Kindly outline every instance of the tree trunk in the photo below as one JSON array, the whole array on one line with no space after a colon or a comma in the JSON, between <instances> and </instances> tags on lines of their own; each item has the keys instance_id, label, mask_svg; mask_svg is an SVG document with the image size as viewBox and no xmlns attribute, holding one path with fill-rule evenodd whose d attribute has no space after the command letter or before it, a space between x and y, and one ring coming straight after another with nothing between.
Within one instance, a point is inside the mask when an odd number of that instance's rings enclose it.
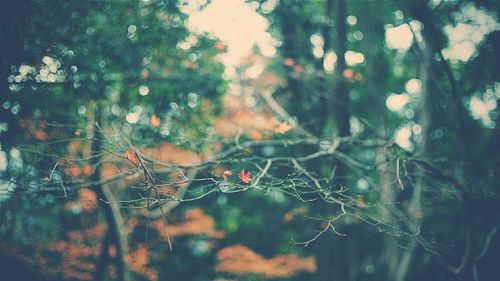
<instances>
[{"instance_id":1,"label":"tree trunk","mask_svg":"<svg viewBox=\"0 0 500 281\"><path fill-rule=\"evenodd\" d=\"M428 143L430 135L430 128L432 120L432 93L435 89L434 83L430 79L429 75L433 63L434 53L429 46L423 50L422 55L423 63L420 68L420 78L422 85L421 94L422 102L422 106L419 112L419 125L421 126L420 141L417 145L417 154L420 156L425 156L428 152L429 148ZM417 215L421 210L421 203L422 191L425 184L424 176L420 170L415 184L413 187L413 191L408 208L409 230L413 233L417 232L418 225L421 221L421 216ZM394 281L402 281L406 280L409 270L417 248L417 243L413 240L409 243L408 248L402 255Z\"/></svg>"},{"instance_id":2,"label":"tree trunk","mask_svg":"<svg viewBox=\"0 0 500 281\"><path fill-rule=\"evenodd\" d=\"M347 83L343 75L346 68L346 64L345 57L347 37L346 14L346 4L345 0L338 0L336 4L336 24L337 42L336 46L337 56L337 69L336 71L337 75L336 84L334 87L334 92L333 99L330 99L331 102L330 107L333 111L336 124L336 136L341 137L348 136L350 133L348 107L349 101Z\"/></svg>"},{"instance_id":3,"label":"tree trunk","mask_svg":"<svg viewBox=\"0 0 500 281\"><path fill-rule=\"evenodd\" d=\"M127 239L127 235L120 209L116 199L113 193L107 185L94 185L93 189L96 193L100 205L104 210L105 217L108 227L108 232L109 238L105 238L101 251L109 251L109 246L105 239L109 239L111 243L115 245L116 253L117 281L129 281L130 279L127 267L128 244ZM88 134L88 138L92 140L90 153L93 172L90 177L91 182L94 183L101 181L101 172L100 163L102 159L102 155L103 151L102 146L102 132L99 131L98 126L102 124L102 110L101 106L93 102L89 106L89 116L88 123L91 127ZM105 253L101 252L100 258L96 268L95 276L105 279L105 267L109 262L109 255Z\"/></svg>"},{"instance_id":4,"label":"tree trunk","mask_svg":"<svg viewBox=\"0 0 500 281\"><path fill-rule=\"evenodd\" d=\"M334 3L331 1L327 1L325 12L329 13L331 8L335 3L336 35L336 43L337 61L336 74L331 93L326 93L328 102L323 103L327 106L327 117L335 126L335 130L333 136L327 128L323 128L323 134L327 137L345 137L350 135L349 114L347 109L349 104L347 83L342 74L346 68L346 64L344 55L346 51L347 34L346 17L346 1L339 0ZM326 234L323 241L318 241L318 250L317 254L318 262L318 270L317 274L318 280L346 281L350 279L349 250L351 241L348 237ZM345 186L347 183L346 179L348 171L346 166L337 160L332 163L336 167L335 176L333 184L337 187ZM323 34L325 42L324 50L329 49L329 32L323 30ZM343 233L348 233L350 228L347 224L337 226L338 230ZM328 212L332 212L331 207Z\"/></svg>"},{"instance_id":5,"label":"tree trunk","mask_svg":"<svg viewBox=\"0 0 500 281\"><path fill-rule=\"evenodd\" d=\"M319 68L323 70L324 68L325 60L327 52L328 52L332 49L331 42L331 26L330 22L332 21L332 17L331 16L333 4L333 0L327 0L325 3L325 18L326 16L328 22L323 25L321 31L323 39L323 55L317 66Z\"/></svg>"},{"instance_id":6,"label":"tree trunk","mask_svg":"<svg viewBox=\"0 0 500 281\"><path fill-rule=\"evenodd\" d=\"M110 262L109 249L111 241L111 236L107 233L106 233L102 243L101 246L101 250L96 264L96 268L94 274L94 280L98 281L100 280L104 280L107 267Z\"/></svg>"},{"instance_id":7,"label":"tree trunk","mask_svg":"<svg viewBox=\"0 0 500 281\"><path fill-rule=\"evenodd\" d=\"M468 132L464 129L467 113L462 104L458 87L452 72L441 52L444 45L443 36L434 21L432 11L425 5L418 5L412 2L408 2L405 8L412 17L422 22L425 28L423 30L423 37L426 43L425 50L422 51L427 70L433 78L432 80L428 75L427 82L428 88L423 93L424 106L428 113L421 112L428 115L427 124L431 124L433 118L432 115L431 93L437 91L439 75L438 69L443 72L442 76L449 82L450 87L449 94L456 107L456 123L453 124L457 131L460 140L456 144L456 150L461 152L458 160L466 164L469 160L468 148L466 150L464 139L467 139ZM451 266L450 270L465 280L473 280L473 270L474 262L472 257L477 250L475 245L476 229L473 224L475 213L473 203L470 197L470 188L476 184L469 182L471 173L468 167L464 166L462 171L463 177L460 191L462 196L466 221L465 224L467 234L465 243L464 256L459 266L455 268ZM424 133L425 130L430 130L430 128L424 128L424 124L421 124L422 128L422 146L425 154L430 147L427 143L428 139L428 132ZM435 54L441 58L439 62L434 59Z\"/></svg>"}]
</instances>

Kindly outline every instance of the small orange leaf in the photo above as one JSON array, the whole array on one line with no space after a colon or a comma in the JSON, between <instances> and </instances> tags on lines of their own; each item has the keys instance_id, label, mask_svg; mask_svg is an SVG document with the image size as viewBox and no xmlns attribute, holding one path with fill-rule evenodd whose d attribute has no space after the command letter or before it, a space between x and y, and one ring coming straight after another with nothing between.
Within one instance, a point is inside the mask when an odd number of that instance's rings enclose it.
<instances>
[{"instance_id":1,"label":"small orange leaf","mask_svg":"<svg viewBox=\"0 0 500 281\"><path fill-rule=\"evenodd\" d=\"M287 222L291 221L294 217L294 214L292 212L288 212L286 213L285 213L284 217L284 221Z\"/></svg>"},{"instance_id":2,"label":"small orange leaf","mask_svg":"<svg viewBox=\"0 0 500 281\"><path fill-rule=\"evenodd\" d=\"M134 152L133 152L129 150L125 154L125 156L127 159L128 160L135 165L138 165L139 162Z\"/></svg>"},{"instance_id":3,"label":"small orange leaf","mask_svg":"<svg viewBox=\"0 0 500 281\"><path fill-rule=\"evenodd\" d=\"M289 122L285 122L277 125L276 126L274 129L275 132L277 133L284 134L292 129L293 129L293 124L292 126Z\"/></svg>"},{"instance_id":4,"label":"small orange leaf","mask_svg":"<svg viewBox=\"0 0 500 281\"><path fill-rule=\"evenodd\" d=\"M284 64L287 66L293 66L295 63L294 59L290 58L285 58L284 60Z\"/></svg>"},{"instance_id":5,"label":"small orange leaf","mask_svg":"<svg viewBox=\"0 0 500 281\"><path fill-rule=\"evenodd\" d=\"M304 67L300 65L295 65L294 70L294 72L299 73L301 73L304 69Z\"/></svg>"},{"instance_id":6,"label":"small orange leaf","mask_svg":"<svg viewBox=\"0 0 500 281\"><path fill-rule=\"evenodd\" d=\"M149 71L147 69L143 69L141 72L141 79L144 80L148 78L149 76Z\"/></svg>"},{"instance_id":7,"label":"small orange leaf","mask_svg":"<svg viewBox=\"0 0 500 281\"><path fill-rule=\"evenodd\" d=\"M222 42L221 41L217 41L214 45L217 50L220 51L224 51L226 49L226 45Z\"/></svg>"},{"instance_id":8,"label":"small orange leaf","mask_svg":"<svg viewBox=\"0 0 500 281\"><path fill-rule=\"evenodd\" d=\"M150 122L153 127L159 127L161 123L161 121L159 117L154 114L153 114L150 119Z\"/></svg>"},{"instance_id":9,"label":"small orange leaf","mask_svg":"<svg viewBox=\"0 0 500 281\"><path fill-rule=\"evenodd\" d=\"M345 69L343 72L343 74L344 78L348 79L352 79L354 77L354 73L353 70L348 68L349 69Z\"/></svg>"},{"instance_id":10,"label":"small orange leaf","mask_svg":"<svg viewBox=\"0 0 500 281\"><path fill-rule=\"evenodd\" d=\"M223 175L222 175L225 181L229 180L228 179L232 174L233 173L229 170L225 170L223 173Z\"/></svg>"},{"instance_id":11,"label":"small orange leaf","mask_svg":"<svg viewBox=\"0 0 500 281\"><path fill-rule=\"evenodd\" d=\"M240 180L244 183L249 183L253 180L250 178L250 174L249 170L246 174L244 169L244 167L239 174L239 176Z\"/></svg>"}]
</instances>

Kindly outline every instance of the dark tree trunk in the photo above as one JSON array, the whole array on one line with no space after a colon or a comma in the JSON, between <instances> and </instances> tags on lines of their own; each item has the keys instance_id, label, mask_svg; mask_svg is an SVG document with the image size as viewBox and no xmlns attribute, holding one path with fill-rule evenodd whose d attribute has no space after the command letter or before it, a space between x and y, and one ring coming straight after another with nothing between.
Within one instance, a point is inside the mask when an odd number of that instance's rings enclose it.
<instances>
[{"instance_id":1,"label":"dark tree trunk","mask_svg":"<svg viewBox=\"0 0 500 281\"><path fill-rule=\"evenodd\" d=\"M346 81L343 76L343 73L346 68L346 64L344 55L347 48L346 1L340 0L334 2L329 0L326 5L325 13L329 13L332 5L334 9L336 44L334 45L337 56L336 74L331 93L325 93L328 102L325 102L327 117L335 126L335 130L333 135L326 135L332 132L323 127L323 134L327 137L345 137L350 135L349 115L348 110L349 103L348 94L348 86ZM318 253L317 251L318 265L317 280L345 281L350 280L349 250L351 241L348 236L339 236L329 232L318 243ZM338 161L335 161L331 164L335 166L335 177L332 183L336 188L347 185L348 168L342 163ZM330 35L329 31L323 30L323 34L325 42L325 51L329 48L330 43L329 39ZM345 224L335 226L342 233L348 233L350 229L349 225ZM335 212L330 207L327 213Z\"/></svg>"},{"instance_id":2,"label":"dark tree trunk","mask_svg":"<svg viewBox=\"0 0 500 281\"><path fill-rule=\"evenodd\" d=\"M109 239L111 243L115 245L116 249L116 253L117 281L129 281L130 279L127 267L128 246L126 229L125 229L122 216L116 198L108 185L94 185L93 188L96 193L98 199L101 207L103 208L108 228L107 238L104 240L101 251L108 251L109 246L106 240ZM88 137L92 139L90 155L92 156L91 161L93 172L90 178L91 182L95 183L101 181L101 163L103 150L102 133L97 126L102 124L102 110L101 106L94 103L89 106L90 117L88 121L91 126L89 133L91 133ZM105 267L109 262L109 255L102 252L99 259L96 269L95 276L105 278Z\"/></svg>"},{"instance_id":3,"label":"dark tree trunk","mask_svg":"<svg viewBox=\"0 0 500 281\"><path fill-rule=\"evenodd\" d=\"M334 87L333 99L330 99L331 102L330 107L333 111L334 115L334 119L336 122L336 135L339 137L344 137L350 135L348 104L349 106L348 87L347 82L344 77L343 74L346 68L345 54L346 50L347 37L346 14L346 1L342 0L338 0L336 3L336 31L337 35L336 48L337 57L336 78L336 84Z\"/></svg>"}]
</instances>

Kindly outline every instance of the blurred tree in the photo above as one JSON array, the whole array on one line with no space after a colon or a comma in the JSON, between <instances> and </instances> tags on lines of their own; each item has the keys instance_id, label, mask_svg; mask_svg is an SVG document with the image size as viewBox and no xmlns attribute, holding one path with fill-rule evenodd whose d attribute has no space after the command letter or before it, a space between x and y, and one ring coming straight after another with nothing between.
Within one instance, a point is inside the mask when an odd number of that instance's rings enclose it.
<instances>
[{"instance_id":1,"label":"blurred tree","mask_svg":"<svg viewBox=\"0 0 500 281\"><path fill-rule=\"evenodd\" d=\"M119 206L104 202L116 202L116 197L107 185L101 185L102 155L107 145L101 135L110 130L112 122L130 131L135 123L143 125L130 140L145 142L150 137L154 137L151 141L156 142L160 139L166 139L201 150L202 140L207 134L206 126L217 111L218 95L223 91L222 64L214 61L214 56L220 51L215 48L216 39L190 34L184 24L187 15L180 12L176 1L89 1L82 3L43 0L2 3L3 9L2 25L6 27L7 32L2 37L2 46L8 46L2 58L2 79L2 118L7 129L1 134L2 149L8 152L13 145L32 143L34 138L39 141L77 137L84 143L83 156L90 161L92 172L89 178L105 212L110 234L105 240L100 261L96 270L96 280L104 279L104 269L110 260L107 254L109 242L116 246L118 266L118 280L129 280L126 267L127 240ZM54 163L49 156L39 161L39 155L25 153L21 156L25 162L38 161L32 165L25 165L24 170L35 169L34 177L47 172ZM56 155L64 153L64 147L49 144L44 153ZM61 130L69 124L78 124L73 130ZM8 169L5 176L9 176L10 171L15 177L18 169ZM184 117L190 122L191 127L184 127ZM18 184L15 192L19 192L26 186ZM50 179L58 165L59 159L55 162ZM208 99L213 107L202 106ZM183 134L182 138L170 138Z\"/></svg>"},{"instance_id":2,"label":"blurred tree","mask_svg":"<svg viewBox=\"0 0 500 281\"><path fill-rule=\"evenodd\" d=\"M118 278L204 280L237 276L242 280L285 278L291 280L488 280L499 274L496 268L499 226L497 128L499 90L497 5L487 1L317 1L271 0L251 1L250 5L267 18L278 47L277 56L264 58L256 48L227 87L222 77L223 66L215 58L226 46L209 36L190 33L185 26L187 15L181 11L182 1L91 1L79 4L53 0L34 0L2 5L3 46L7 46L1 60L2 118L0 140L9 163L1 177L9 195L0 211L5 219L0 231L7 241L30 246L35 233L43 244L59 240L55 251L81 250L70 229L93 229L100 220L96 210L81 216L67 215L78 206L83 211L101 204L110 233L99 236L100 251L86 256L94 260L93 279ZM197 200L213 219L196 209L186 211L181 220L170 211L181 203ZM88 195L90 204L71 205L66 211L52 203L76 195ZM169 236L179 244L181 254L166 257ZM260 75L247 75L253 65L269 65ZM36 210L45 214L43 221L34 220ZM201 234L204 238L180 238L185 234ZM458 43L455 37L467 31L471 33ZM62 221L63 229L50 229ZM224 117L215 119L224 106ZM106 265L117 260L111 271ZM251 175L238 176L243 169Z\"/></svg>"},{"instance_id":3,"label":"blurred tree","mask_svg":"<svg viewBox=\"0 0 500 281\"><path fill-rule=\"evenodd\" d=\"M477 153L478 139L496 142L494 134L487 138L489 129L482 127L469 117L467 98L473 91L460 91L460 84L478 80L472 75L460 75L466 64L474 65L475 55L464 63L451 61L442 55L446 46L446 30L452 25L474 22L485 15L472 14L486 11L476 8L475 3L492 9L491 2L465 1L454 3L443 3L439 1L425 5L415 2L397 1L393 3L369 2L349 2L348 12L342 16L345 1L302 2L281 1L272 12L264 11L272 24L273 32L281 32L281 55L286 66L300 60L303 65L313 61L310 57L315 45L323 44L323 51L318 54L323 63L316 62L314 76L298 76L291 71L285 91L297 92L308 83L315 85L307 90L304 100L288 100L290 112L317 136L318 129L332 132L327 123L346 124L346 111L351 113L355 134L367 137L389 139L410 127L409 146L403 147L411 154L388 147L379 147L373 163L377 173L364 174L365 179L352 168L346 174L354 180L346 182L348 187L368 182L378 193L377 197L366 196L371 202L380 204L380 214L375 214L382 224L389 225L387 242L382 249L385 253L380 261L385 270L382 280L408 280L410 268L419 267L413 264L415 255L425 255L415 249L418 242L427 249L426 243L417 239L397 238L406 232L419 234L422 224L432 230L437 222L431 222L433 211L440 209L427 202L438 199L431 196L433 188L440 188L444 199L450 183L461 194L465 210L450 211L451 218L461 213L469 223L474 220L474 193L486 189L492 191L487 183L469 190L460 186L473 186L469 181L477 182L480 171L494 174L485 162L468 166L467 150L478 159L491 158ZM469 252L476 226L470 224L460 228L459 238L464 256L459 267L450 269L457 274L468 268L464 278L471 278L472 260ZM325 101L329 86L325 86L321 65L328 74L327 56L331 38L334 42L333 49L336 59L334 72L337 77L333 105ZM341 263L334 262L336 254L332 253L325 265L319 257L318 280L350 280L359 274L336 276L334 268ZM388 33L393 27L410 32L412 52L388 46ZM391 98L406 98L414 99L404 107L400 116L388 111ZM439 176L440 170L429 171L430 167L421 167L422 162L431 162L442 158L446 163L443 167L451 175ZM328 166L327 162L316 162L308 167L317 174ZM346 68L346 59L352 59L356 51L363 55L363 63L352 63ZM324 252L340 249L320 240L320 249ZM313 25L309 23L321 17L321 6L316 4L324 5L327 17ZM294 54L291 50L298 49L297 44L310 43L314 44ZM406 179L409 169L413 164L416 177ZM485 77L498 72L493 68L486 68ZM364 151L358 147L351 154L363 156ZM464 170L478 165L483 167L469 173ZM412 84L418 86L417 98L410 88ZM485 83L491 87L499 78L494 78ZM340 15L334 21L328 17L329 13ZM406 88L400 96L390 93L401 91L405 84ZM394 240L399 240L408 247L403 249ZM341 100L345 90L350 100ZM394 40L404 41L400 32ZM494 38L496 32L488 33L484 36ZM491 46L487 38L482 46ZM335 82L326 80L326 85L335 85ZM351 28L344 32L346 21ZM262 6L267 7L269 1L262 1ZM477 51L485 50L479 43ZM317 115L322 121L312 121ZM444 180L449 182L443 186L439 182ZM358 241L358 247L368 247ZM341 165L336 164L338 176ZM302 13L310 13L310 17L304 17ZM378 183L368 178L377 177ZM457 156L456 150L465 152ZM496 56L490 55L492 63ZM452 200L442 204L453 204ZM336 108L335 103L344 105ZM350 242L342 242L343 247ZM496 229L493 223L489 228ZM329 118L329 114L338 115ZM344 249L344 255L350 254Z\"/></svg>"}]
</instances>

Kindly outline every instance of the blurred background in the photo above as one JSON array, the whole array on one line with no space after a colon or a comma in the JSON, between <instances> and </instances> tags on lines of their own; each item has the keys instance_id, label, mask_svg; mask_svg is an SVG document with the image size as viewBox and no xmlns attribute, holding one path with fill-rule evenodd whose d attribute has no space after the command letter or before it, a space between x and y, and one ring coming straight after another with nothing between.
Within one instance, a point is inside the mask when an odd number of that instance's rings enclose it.
<instances>
[{"instance_id":1,"label":"blurred background","mask_svg":"<svg viewBox=\"0 0 500 281\"><path fill-rule=\"evenodd\" d=\"M356 280L497 280L500 270L500 191L498 103L500 96L500 45L499 2L494 0L307 0L92 0L88 1L22 0L0 2L0 280L193 280L228 281L283 280L345 281Z\"/></svg>"}]
</instances>

